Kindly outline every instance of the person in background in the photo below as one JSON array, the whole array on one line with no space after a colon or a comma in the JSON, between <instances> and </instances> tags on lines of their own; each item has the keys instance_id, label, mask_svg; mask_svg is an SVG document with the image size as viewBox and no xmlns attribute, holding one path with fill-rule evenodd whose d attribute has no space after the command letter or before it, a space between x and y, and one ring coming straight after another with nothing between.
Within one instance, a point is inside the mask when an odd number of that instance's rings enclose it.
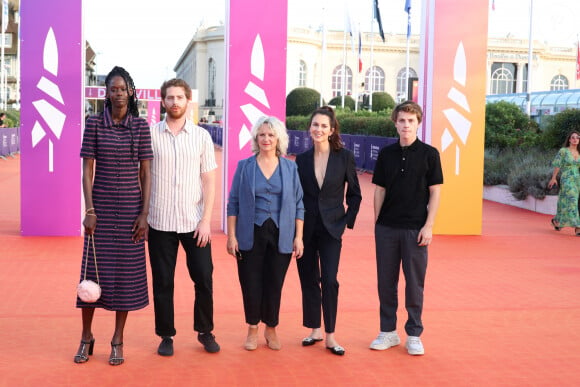
<instances>
[{"instance_id":1,"label":"person in background","mask_svg":"<svg viewBox=\"0 0 580 387\"><path fill-rule=\"evenodd\" d=\"M296 162L304 195L305 216L304 223L304 255L297 262L302 292L303 318L303 325L311 330L310 335L302 340L302 346L309 346L323 340L321 330L321 305L323 313L326 337L326 346L333 354L344 355L345 349L337 343L334 335L336 322L339 284L337 278L342 242L342 235L346 227L353 229L362 198L353 153L343 148L339 132L339 123L332 108L326 106L317 109L311 114L309 129L313 144L312 148L296 156ZM343 203L346 198L346 211Z\"/></svg>"},{"instance_id":2,"label":"person in background","mask_svg":"<svg viewBox=\"0 0 580 387\"><path fill-rule=\"evenodd\" d=\"M439 153L437 149L420 141L417 137L417 130L422 121L423 112L420 106L412 101L407 101L395 106L391 116L399 136L399 141L380 150L375 167L372 181L375 185L374 200L375 232L375 241L379 298L380 302L380 332L369 348L376 350L384 350L401 343L397 332L398 284L401 265L405 278L405 305L408 315L405 330L407 334L406 348L410 355L424 355L424 348L420 337L423 331L422 315L424 286L428 257L428 247L432 240L432 231L440 200L440 194L443 177Z\"/></svg>"},{"instance_id":3,"label":"person in background","mask_svg":"<svg viewBox=\"0 0 580 387\"><path fill-rule=\"evenodd\" d=\"M557 180L558 173L561 173L556 216L550 220L552 225L556 231L560 231L562 227L575 227L575 236L580 236L579 198L580 188L580 131L573 130L568 135L563 146L558 152L552 163L554 170L551 178L548 184L548 188L558 185Z\"/></svg>"},{"instance_id":4,"label":"person in background","mask_svg":"<svg viewBox=\"0 0 580 387\"><path fill-rule=\"evenodd\" d=\"M183 79L170 79L161 86L162 104L166 111L165 119L152 127L151 133L154 158L152 162L151 208L148 220L150 226L148 244L152 275L156 334L162 338L157 353L162 356L173 356L173 338L176 334L174 319L174 279L179 244L184 248L189 275L194 283L195 295L193 310L193 329L198 332L197 338L207 352L215 353L221 350L212 333L214 328L213 313L213 266L211 250L211 218L215 194L215 171L217 167L212 139L206 130L193 124L186 116L187 107L191 97L191 87Z\"/></svg>"},{"instance_id":5,"label":"person in background","mask_svg":"<svg viewBox=\"0 0 580 387\"><path fill-rule=\"evenodd\" d=\"M121 67L114 67L106 78L106 96L103 113L89 117L86 122L81 152L83 163L82 183L86 210L83 223L85 234L85 248L83 256L87 253L87 239L90 234L94 236L98 272L102 293L97 303L86 303L77 298L76 306L82 310L82 331L81 342L74 359L74 363L86 363L92 354L95 341L92 330L92 324L95 308L115 311L115 329L111 342L110 365L119 365L124 362L123 351L124 328L129 311L141 309L149 304L144 241L148 230L147 219L150 195L150 161L153 157L149 126L145 119L139 117L138 106L134 83L129 73ZM81 280L86 262L88 277L96 278L95 265L92 259L87 259L81 267Z\"/></svg>"},{"instance_id":6,"label":"person in background","mask_svg":"<svg viewBox=\"0 0 580 387\"><path fill-rule=\"evenodd\" d=\"M5 122L6 118L6 114L4 112L0 112L0 128L7 127L6 123Z\"/></svg>"},{"instance_id":7,"label":"person in background","mask_svg":"<svg viewBox=\"0 0 580 387\"><path fill-rule=\"evenodd\" d=\"M234 175L227 206L227 252L237 258L238 274L242 292L246 324L250 325L244 347L248 351L257 349L258 342L258 324L262 321L266 325L264 335L269 349L279 350L281 345L275 329L279 323L279 315L282 288L291 258L301 258L303 251L302 233L304 216L303 193L295 163L283 157L287 150L289 138L283 123L275 117L261 117L254 125L251 132L253 156L239 161Z\"/></svg>"}]
</instances>

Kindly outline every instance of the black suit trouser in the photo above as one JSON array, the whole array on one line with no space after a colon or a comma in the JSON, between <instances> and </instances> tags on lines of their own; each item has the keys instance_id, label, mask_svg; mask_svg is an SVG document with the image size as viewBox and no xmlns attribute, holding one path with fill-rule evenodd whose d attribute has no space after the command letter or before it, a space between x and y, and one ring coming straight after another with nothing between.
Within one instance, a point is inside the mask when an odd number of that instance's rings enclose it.
<instances>
[{"instance_id":1,"label":"black suit trouser","mask_svg":"<svg viewBox=\"0 0 580 387\"><path fill-rule=\"evenodd\" d=\"M242 258L238 260L238 275L242 292L246 324L256 325L261 321L270 327L278 326L282 289L283 285L292 254L281 254L278 249L279 231L274 222L269 219L264 222L262 226L254 225L254 241L253 248L248 251L241 251Z\"/></svg>"},{"instance_id":2,"label":"black suit trouser","mask_svg":"<svg viewBox=\"0 0 580 387\"><path fill-rule=\"evenodd\" d=\"M342 241L336 239L330 235L319 217L316 222L314 233L304 245L304 254L297 262L302 292L303 318L303 326L310 328L321 328L321 304L326 333L333 333L335 329L337 314L339 284L337 277Z\"/></svg>"}]
</instances>

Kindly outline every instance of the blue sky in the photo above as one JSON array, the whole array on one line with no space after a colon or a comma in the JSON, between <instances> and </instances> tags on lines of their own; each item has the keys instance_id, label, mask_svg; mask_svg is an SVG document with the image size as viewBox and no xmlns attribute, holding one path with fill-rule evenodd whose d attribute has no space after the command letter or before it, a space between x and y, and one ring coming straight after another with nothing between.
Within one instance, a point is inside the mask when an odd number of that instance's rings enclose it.
<instances>
[{"instance_id":1,"label":"blue sky","mask_svg":"<svg viewBox=\"0 0 580 387\"><path fill-rule=\"evenodd\" d=\"M131 72L138 88L158 88L165 79L174 76L173 68L200 24L215 25L225 20L225 1L189 0L174 0L167 2L154 2L138 0L84 0L84 26L85 36L98 54L98 73L106 73L115 65L121 65ZM533 39L567 47L575 46L580 28L580 0L533 0ZM343 1L352 1L354 17L358 17L362 30L370 31L372 18L372 0L288 0L289 25L319 27L322 23L323 8L328 29L343 29L345 16ZM516 37L527 38L529 34L529 9L531 0L495 0L495 12L489 6L489 36L500 37L510 34ZM406 33L406 19L404 0L379 0L384 33ZM422 0L412 0L412 33L420 33Z\"/></svg>"}]
</instances>

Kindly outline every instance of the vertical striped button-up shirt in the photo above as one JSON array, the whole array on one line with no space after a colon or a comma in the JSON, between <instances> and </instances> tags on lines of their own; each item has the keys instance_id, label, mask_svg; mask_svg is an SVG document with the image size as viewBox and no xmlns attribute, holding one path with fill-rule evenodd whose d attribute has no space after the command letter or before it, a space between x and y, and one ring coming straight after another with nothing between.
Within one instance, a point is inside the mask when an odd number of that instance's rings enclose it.
<instances>
[{"instance_id":1,"label":"vertical striped button-up shirt","mask_svg":"<svg viewBox=\"0 0 580 387\"><path fill-rule=\"evenodd\" d=\"M148 218L149 225L156 230L183 233L194 231L202 217L204 205L201 174L217 168L214 152L214 146L210 134L204 129L187 120L184 129L174 136L164 120L151 127L151 138L154 157L151 164L151 191L150 212Z\"/></svg>"}]
</instances>

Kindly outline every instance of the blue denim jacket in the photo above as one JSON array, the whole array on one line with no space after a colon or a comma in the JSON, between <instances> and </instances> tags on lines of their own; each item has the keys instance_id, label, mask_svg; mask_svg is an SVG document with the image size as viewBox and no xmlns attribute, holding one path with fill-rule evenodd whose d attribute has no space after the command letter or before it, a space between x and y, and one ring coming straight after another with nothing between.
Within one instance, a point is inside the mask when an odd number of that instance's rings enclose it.
<instances>
[{"instance_id":1,"label":"blue denim jacket","mask_svg":"<svg viewBox=\"0 0 580 387\"><path fill-rule=\"evenodd\" d=\"M254 240L255 198L255 174L258 167L256 155L239 161L232 183L227 206L227 216L237 216L236 234L239 250L252 250ZM282 183L282 206L280 214L279 233L279 252L285 254L292 253L295 234L295 223L296 219L304 220L303 193L296 165L293 161L280 157L279 161Z\"/></svg>"}]
</instances>

